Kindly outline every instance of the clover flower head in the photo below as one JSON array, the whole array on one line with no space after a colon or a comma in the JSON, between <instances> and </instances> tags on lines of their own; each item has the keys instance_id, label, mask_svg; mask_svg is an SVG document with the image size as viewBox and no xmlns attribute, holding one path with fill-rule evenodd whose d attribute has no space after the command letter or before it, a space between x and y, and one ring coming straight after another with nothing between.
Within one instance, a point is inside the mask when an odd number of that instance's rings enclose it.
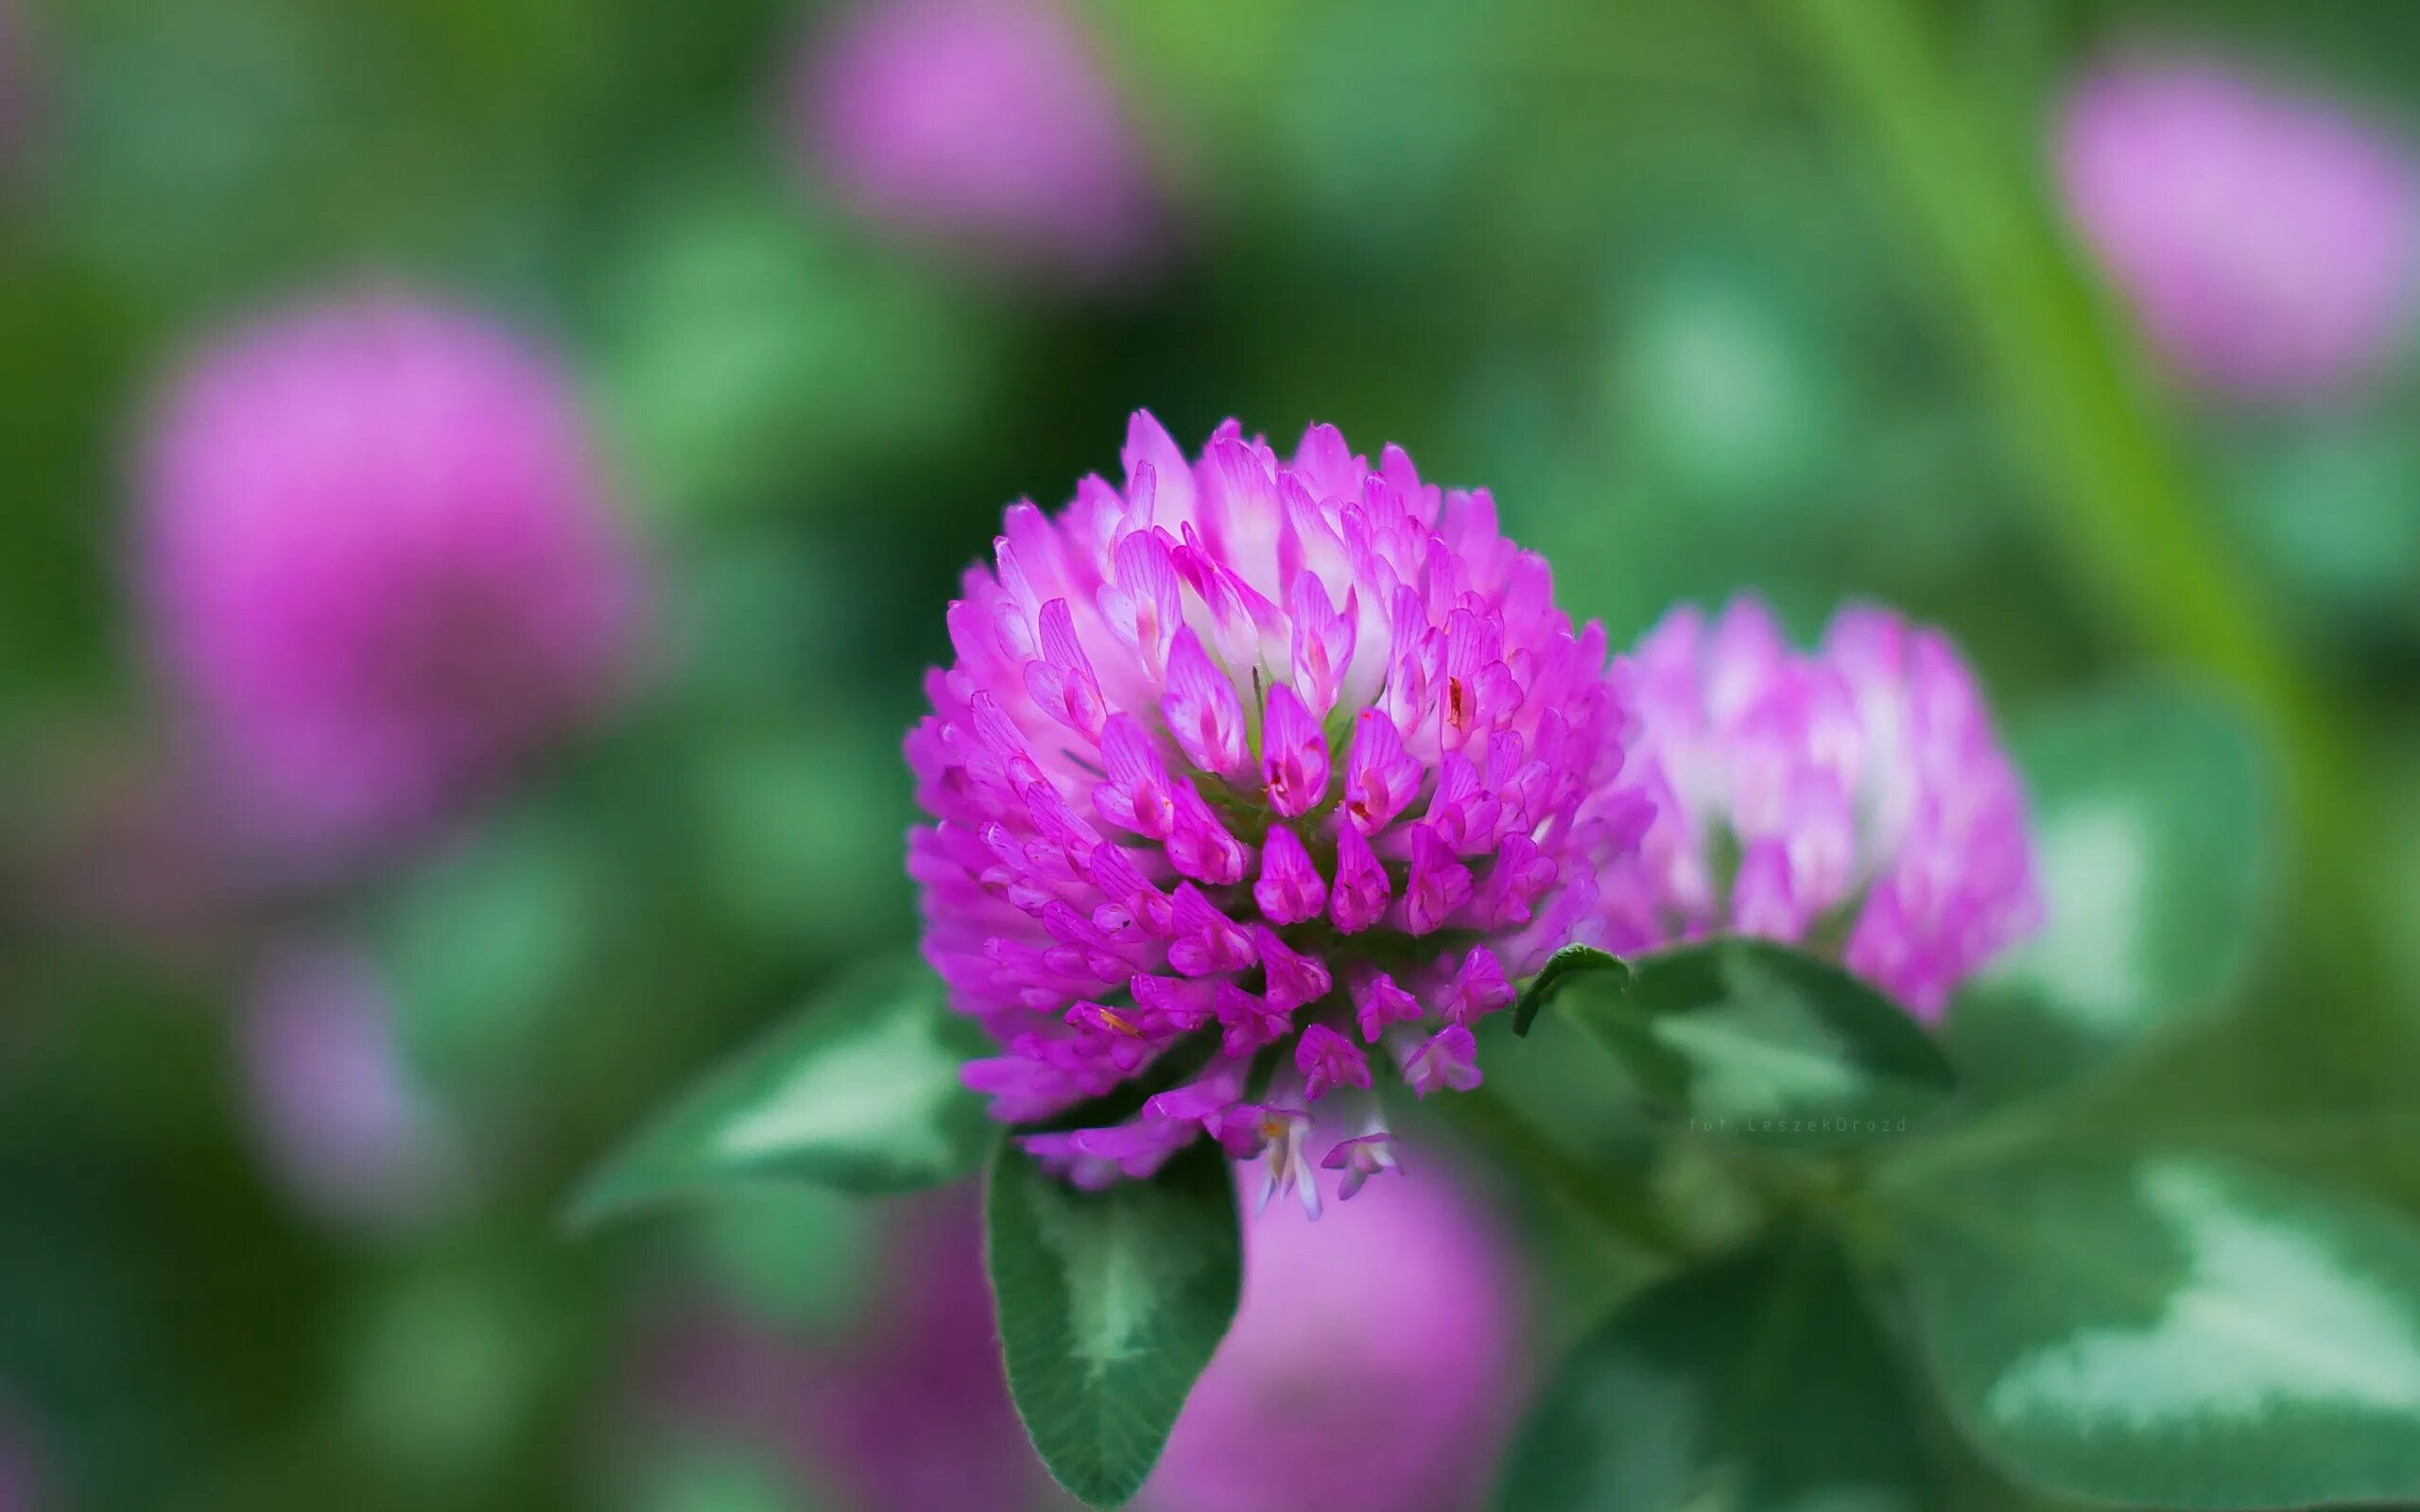
<instances>
[{"instance_id":1,"label":"clover flower head","mask_svg":"<svg viewBox=\"0 0 2420 1512\"><path fill-rule=\"evenodd\" d=\"M2402 146L2329 100L2293 93L2221 64L2187 59L2135 59L2108 63L2088 74L2067 101L2059 129L2058 165L2063 191L2083 235L2136 313L2151 342L2171 368L2201 385L2251 399L2290 399L2336 389L2373 371L2394 352L2420 270L2420 178Z\"/></svg>"},{"instance_id":2,"label":"clover flower head","mask_svg":"<svg viewBox=\"0 0 2420 1512\"><path fill-rule=\"evenodd\" d=\"M1974 676L1945 636L1879 609L1854 606L1837 614L1816 653L1794 651L1763 604L1740 597L1711 624L1692 606L1674 610L1616 668L1639 719L1629 782L1653 801L1656 816L1639 850L1609 868L1599 886L1608 948L1635 952L1726 930L1838 951L1845 966L1927 1017L1937 1013L1959 984L2039 926L2043 914L2021 784L1998 741Z\"/></svg>"},{"instance_id":3,"label":"clover flower head","mask_svg":"<svg viewBox=\"0 0 2420 1512\"><path fill-rule=\"evenodd\" d=\"M339 850L382 842L448 816L551 738L595 712L620 681L635 641L640 595L638 563L608 503L568 378L550 359L482 318L398 296L378 294L278 315L207 350L173 385L149 446L137 548L156 652L217 771L277 836Z\"/></svg>"},{"instance_id":4,"label":"clover flower head","mask_svg":"<svg viewBox=\"0 0 2420 1512\"><path fill-rule=\"evenodd\" d=\"M947 618L957 662L927 679L932 711L906 742L929 823L910 833L909 868L922 887L926 957L1003 1049L963 1072L1005 1122L1060 1121L1086 1101L1123 1092L1123 1116L1022 1137L1024 1148L1084 1185L1147 1176L1198 1137L1264 1164L1266 1191L1318 1207L1317 1175L1342 1147L1349 1186L1395 1163L1366 1120L1376 1077L1399 1074L1419 1094L1480 1083L1471 1023L1512 1001L1512 984L1559 947L1599 929L1597 873L1635 844L1650 816L1644 798L1618 785L1625 718L1598 626L1576 627L1555 607L1547 566L1500 535L1491 496L1428 485L1394 446L1372 464L1329 426L1312 426L1289 458L1228 421L1190 461L1149 415L1129 428L1122 486L1088 477L1056 518L1024 502L1009 509L993 565L971 568Z\"/></svg>"}]
</instances>

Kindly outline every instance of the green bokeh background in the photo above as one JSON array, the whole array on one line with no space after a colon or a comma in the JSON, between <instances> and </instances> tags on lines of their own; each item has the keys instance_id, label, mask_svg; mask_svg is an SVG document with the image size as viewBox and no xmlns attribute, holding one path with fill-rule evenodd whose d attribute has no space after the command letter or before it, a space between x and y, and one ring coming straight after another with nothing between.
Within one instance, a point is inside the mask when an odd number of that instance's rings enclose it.
<instances>
[{"instance_id":1,"label":"green bokeh background","mask_svg":"<svg viewBox=\"0 0 2420 1512\"><path fill-rule=\"evenodd\" d=\"M1805 634L1846 595L1884 598L1950 627L2010 711L2147 671L2216 690L2259 736L2289 818L2257 988L2214 1028L2162 1047L2074 1116L2154 1123L2182 1109L2377 1109L2269 1157L2326 1171L2419 1213L2420 720L2420 361L2325 408L2250 413L2166 384L2083 267L2046 192L2049 112L2073 68L2117 41L2175 34L2336 88L2390 124L2420 112L2420 10L2364 3L2168 8L2079 0L1159 0L1087 9L1180 215L1177 250L1150 280L1088 294L860 227L785 153L778 103L811 8L775 0L53 0L26 17L36 109L0 193L0 1406L40 1444L69 1505L110 1509L587 1508L684 1512L812 1504L738 1450L627 1431L634 1343L668 1297L706 1295L812 1338L873 1281L875 1217L808 1198L569 1243L554 1218L571 1178L647 1108L859 954L913 938L899 841L911 811L896 744L945 644L941 609L1015 497L1056 506L1085 471L1113 471L1128 411L1148 405L1189 446L1228 414L1285 442L1314 419L1410 447L1426 475L1495 488L1509 532L1553 559L1564 605L1629 642L1672 601L1758 589ZM369 279L443 292L549 336L569 355L659 577L659 639L641 693L468 828L355 885L229 904L203 881L128 909L88 885L145 864L118 839L166 745L127 595L128 455L162 371L226 320ZM263 949L297 936L355 941L385 973L414 1071L465 1153L464 1192L439 1221L374 1235L319 1223L274 1179L249 1122L230 1025ZM1620 1285L1537 1224L1538 1310L1548 1338ZM1534 1073L1523 1087L1579 1147L1629 1137L1582 1076Z\"/></svg>"}]
</instances>

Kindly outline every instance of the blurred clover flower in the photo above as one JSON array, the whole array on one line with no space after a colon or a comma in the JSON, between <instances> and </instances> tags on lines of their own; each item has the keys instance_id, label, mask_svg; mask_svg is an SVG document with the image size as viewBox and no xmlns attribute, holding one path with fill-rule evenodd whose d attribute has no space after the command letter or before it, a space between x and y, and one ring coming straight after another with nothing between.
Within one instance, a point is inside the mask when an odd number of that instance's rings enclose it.
<instances>
[{"instance_id":1,"label":"blurred clover flower","mask_svg":"<svg viewBox=\"0 0 2420 1512\"><path fill-rule=\"evenodd\" d=\"M553 737L596 710L621 678L637 632L642 587L632 550L609 507L570 384L550 359L477 317L398 297L374 296L302 310L241 332L204 352L173 387L148 447L138 551L156 649L215 765L277 838L337 850L395 839L455 810Z\"/></svg>"},{"instance_id":2,"label":"blurred clover flower","mask_svg":"<svg viewBox=\"0 0 2420 1512\"><path fill-rule=\"evenodd\" d=\"M859 213L911 232L960 244L1017 265L1094 280L1113 278L1148 262L1158 247L1161 207L1140 143L1087 39L1056 0L868 0L844 9L801 60L790 111L798 146Z\"/></svg>"},{"instance_id":3,"label":"blurred clover flower","mask_svg":"<svg viewBox=\"0 0 2420 1512\"><path fill-rule=\"evenodd\" d=\"M256 985L242 1024L243 1054L255 1122L268 1157L300 1201L336 1223L403 1227L432 1213L444 1202L459 1177L458 1155L408 1069L393 1034L390 1003L368 962L339 948L291 948L270 961Z\"/></svg>"},{"instance_id":4,"label":"blurred clover flower","mask_svg":"<svg viewBox=\"0 0 2420 1512\"><path fill-rule=\"evenodd\" d=\"M1314 1229L1283 1207L1246 1225L1246 1286L1236 1322L1194 1390L1137 1504L1150 1512L1452 1512L1479 1503L1522 1390L1521 1278L1485 1217L1445 1179L1392 1184Z\"/></svg>"},{"instance_id":5,"label":"blurred clover flower","mask_svg":"<svg viewBox=\"0 0 2420 1512\"><path fill-rule=\"evenodd\" d=\"M892 1236L883 1298L852 1350L819 1371L804 1438L824 1479L848 1492L847 1504L893 1512L950 1512L976 1505L1010 1509L1056 1502L1007 1395L995 1341L993 1308L983 1271L980 1229L968 1211L954 1205L927 1205L909 1212Z\"/></svg>"},{"instance_id":6,"label":"blurred clover flower","mask_svg":"<svg viewBox=\"0 0 2420 1512\"><path fill-rule=\"evenodd\" d=\"M1512 982L1598 920L1597 872L1634 844L1651 816L1643 799L1616 789L1624 720L1598 625L1578 628L1555 607L1547 564L1500 536L1491 496L1424 484L1402 450L1388 446L1374 469L1330 426L1312 427L1288 460L1229 421L1190 463L1154 420L1137 413L1124 447L1124 488L1089 476L1056 520L1025 502L1009 509L994 569L971 567L947 617L958 662L927 678L933 710L906 742L923 806L938 822L910 833L909 869L923 888L926 958L1007 1051L963 1071L1004 1122L1050 1120L1127 1084L1152 1092L1131 1116L1098 1126L1021 1136L1023 1148L1084 1186L1146 1176L1205 1133L1237 1159L1267 1158L1263 1195L1292 1190L1316 1213L1319 1166L1343 1171L1343 1194L1396 1161L1371 1087L1390 1068L1421 1094L1478 1085L1473 1023L1513 1001Z\"/></svg>"},{"instance_id":7,"label":"blurred clover flower","mask_svg":"<svg viewBox=\"0 0 2420 1512\"><path fill-rule=\"evenodd\" d=\"M1635 952L1723 930L1838 950L1847 967L1927 1017L1938 1013L1957 985L2039 926L2043 916L2022 786L1996 737L1974 675L1944 635L1876 608L1852 607L1836 615L1815 654L1794 652L1762 602L1742 596L1711 624L1692 606L1673 610L1616 669L1637 718L1630 782L1653 801L1656 816L1639 850L1609 869L1601 884L1608 949Z\"/></svg>"},{"instance_id":8,"label":"blurred clover flower","mask_svg":"<svg viewBox=\"0 0 2420 1512\"><path fill-rule=\"evenodd\" d=\"M684 1314L656 1341L643 1363L651 1410L679 1426L775 1452L795 1486L814 1493L811 1504L868 1512L1012 1512L1068 1504L1050 1488L1011 1404L1002 1371L981 1252L982 1233L972 1206L944 1197L894 1209L873 1285L844 1336L805 1342L725 1311Z\"/></svg>"},{"instance_id":9,"label":"blurred clover flower","mask_svg":"<svg viewBox=\"0 0 2420 1512\"><path fill-rule=\"evenodd\" d=\"M2420 255L2420 197L2410 160L2395 143L2325 100L2291 94L2214 63L2172 60L2115 63L2089 74L2066 102L2057 148L2066 199L2086 240L2135 309L2152 342L2172 369L2208 387L2253 399L2295 398L2338 388L2375 370L2392 354L2409 313Z\"/></svg>"}]
</instances>

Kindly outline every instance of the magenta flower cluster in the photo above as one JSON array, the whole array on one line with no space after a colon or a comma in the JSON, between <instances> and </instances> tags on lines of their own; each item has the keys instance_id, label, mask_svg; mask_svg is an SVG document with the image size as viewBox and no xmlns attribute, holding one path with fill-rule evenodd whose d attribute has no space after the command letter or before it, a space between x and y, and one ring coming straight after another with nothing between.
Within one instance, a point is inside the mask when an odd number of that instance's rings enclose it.
<instances>
[{"instance_id":1,"label":"magenta flower cluster","mask_svg":"<svg viewBox=\"0 0 2420 1512\"><path fill-rule=\"evenodd\" d=\"M1945 636L1872 607L1843 609L1813 655L1792 650L1764 605L1743 597L1711 624L1692 606L1674 610L1616 670L1638 720L1631 781L1652 800L1656 816L1638 851L1616 862L1601 881L1608 949L1631 953L1718 932L1826 943L1852 969L1926 1017L1939 1013L1955 986L2039 925L2042 916L2022 785L2000 746L1976 679Z\"/></svg>"},{"instance_id":2,"label":"magenta flower cluster","mask_svg":"<svg viewBox=\"0 0 2420 1512\"><path fill-rule=\"evenodd\" d=\"M1500 535L1491 496L1426 484L1396 447L1372 465L1329 426L1312 427L1289 459L1229 422L1189 461L1149 415L1136 415L1125 447L1123 487L1089 477L1055 520L1026 503L1009 510L993 568L972 568L947 619L958 662L928 679L933 710L906 743L932 824L911 833L910 868L923 889L928 959L1005 1049L963 1073L1006 1122L1051 1120L1139 1076L1170 1082L1117 1123L1023 1137L1024 1148L1084 1185L1148 1175L1197 1137L1269 1162L1265 1188L1320 1202L1312 1163L1341 1171L1345 1194L1397 1160L1370 1091L1377 1076L1398 1074L1419 1094L1479 1083L1472 1024L1513 1001L1512 984L1597 917L1597 875L1635 843L1649 816L1642 799L1618 788L1623 719L1598 626L1576 627L1555 606L1547 565ZM1321 1124L1351 1132L1313 1149L1313 1105L1333 1098ZM1162 1057L1198 1056L1177 1079Z\"/></svg>"}]
</instances>

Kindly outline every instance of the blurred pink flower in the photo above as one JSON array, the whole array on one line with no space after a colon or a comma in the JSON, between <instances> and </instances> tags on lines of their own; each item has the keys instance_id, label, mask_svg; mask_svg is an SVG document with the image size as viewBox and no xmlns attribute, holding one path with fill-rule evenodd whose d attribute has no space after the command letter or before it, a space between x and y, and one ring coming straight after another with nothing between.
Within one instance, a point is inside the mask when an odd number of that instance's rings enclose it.
<instances>
[{"instance_id":1,"label":"blurred pink flower","mask_svg":"<svg viewBox=\"0 0 2420 1512\"><path fill-rule=\"evenodd\" d=\"M1236 1324L1195 1389L1137 1505L1149 1512L1457 1512L1478 1504L1524 1388L1522 1277L1487 1218L1447 1178L1381 1183L1318 1224L1282 1204L1248 1224L1245 1295Z\"/></svg>"},{"instance_id":2,"label":"blurred pink flower","mask_svg":"<svg viewBox=\"0 0 2420 1512\"><path fill-rule=\"evenodd\" d=\"M791 121L801 150L860 213L910 232L966 245L1010 262L1088 279L1113 278L1148 260L1157 249L1160 206L1139 140L1088 40L1057 0L861 0L843 9L802 60L794 86Z\"/></svg>"},{"instance_id":3,"label":"blurred pink flower","mask_svg":"<svg viewBox=\"0 0 2420 1512\"><path fill-rule=\"evenodd\" d=\"M641 586L631 546L609 507L570 385L551 360L479 318L403 298L370 297L302 310L241 332L205 352L175 384L148 447L138 553L155 647L213 762L265 830L317 850L392 840L452 813L551 738L595 712L621 679L638 630Z\"/></svg>"},{"instance_id":4,"label":"blurred pink flower","mask_svg":"<svg viewBox=\"0 0 2420 1512\"><path fill-rule=\"evenodd\" d=\"M962 1190L902 1207L885 1244L878 1282L847 1337L812 1344L785 1339L743 1319L722 1314L687 1316L652 1357L649 1386L658 1407L681 1424L783 1453L801 1485L843 1512L1031 1512L1072 1505L1052 1487L1013 1412L1003 1377L972 1193Z\"/></svg>"},{"instance_id":5,"label":"blurred pink flower","mask_svg":"<svg viewBox=\"0 0 2420 1512\"><path fill-rule=\"evenodd\" d=\"M1977 679L1945 636L1863 605L1840 611L1815 654L1795 652L1762 602L1742 596L1711 625L1692 605L1674 609L1615 670L1639 720L1628 781L1654 801L1657 816L1638 851L1613 866L1600 885L1610 949L1630 953L1724 930L1796 942L1836 925L1845 936L1844 964L1924 1015L1934 1016L1959 984L2039 926L2042 915L2024 790L1997 738Z\"/></svg>"},{"instance_id":6,"label":"blurred pink flower","mask_svg":"<svg viewBox=\"0 0 2420 1512\"><path fill-rule=\"evenodd\" d=\"M2324 99L2294 94L2218 64L2185 60L2114 62L2088 75L2068 98L2060 129L2058 165L2065 194L2083 234L2169 365L2198 384L2248 398L2293 398L2329 391L2369 374L2388 360L2401 335L2420 262L2420 197L2411 162L2398 143Z\"/></svg>"},{"instance_id":7,"label":"blurred pink flower","mask_svg":"<svg viewBox=\"0 0 2420 1512\"><path fill-rule=\"evenodd\" d=\"M970 1507L1024 1508L1059 1503L1010 1404L994 1326L979 1229L963 1192L910 1211L894 1234L884 1271L884 1292L856 1344L821 1380L806 1435L821 1466L866 1512L952 1512Z\"/></svg>"},{"instance_id":8,"label":"blurred pink flower","mask_svg":"<svg viewBox=\"0 0 2420 1512\"><path fill-rule=\"evenodd\" d=\"M390 1003L368 962L342 949L291 948L271 961L259 978L242 1022L243 1057L254 1120L266 1156L301 1203L329 1221L382 1227L409 1224L441 1207L457 1179L456 1154L402 1057L394 1037Z\"/></svg>"}]
</instances>

